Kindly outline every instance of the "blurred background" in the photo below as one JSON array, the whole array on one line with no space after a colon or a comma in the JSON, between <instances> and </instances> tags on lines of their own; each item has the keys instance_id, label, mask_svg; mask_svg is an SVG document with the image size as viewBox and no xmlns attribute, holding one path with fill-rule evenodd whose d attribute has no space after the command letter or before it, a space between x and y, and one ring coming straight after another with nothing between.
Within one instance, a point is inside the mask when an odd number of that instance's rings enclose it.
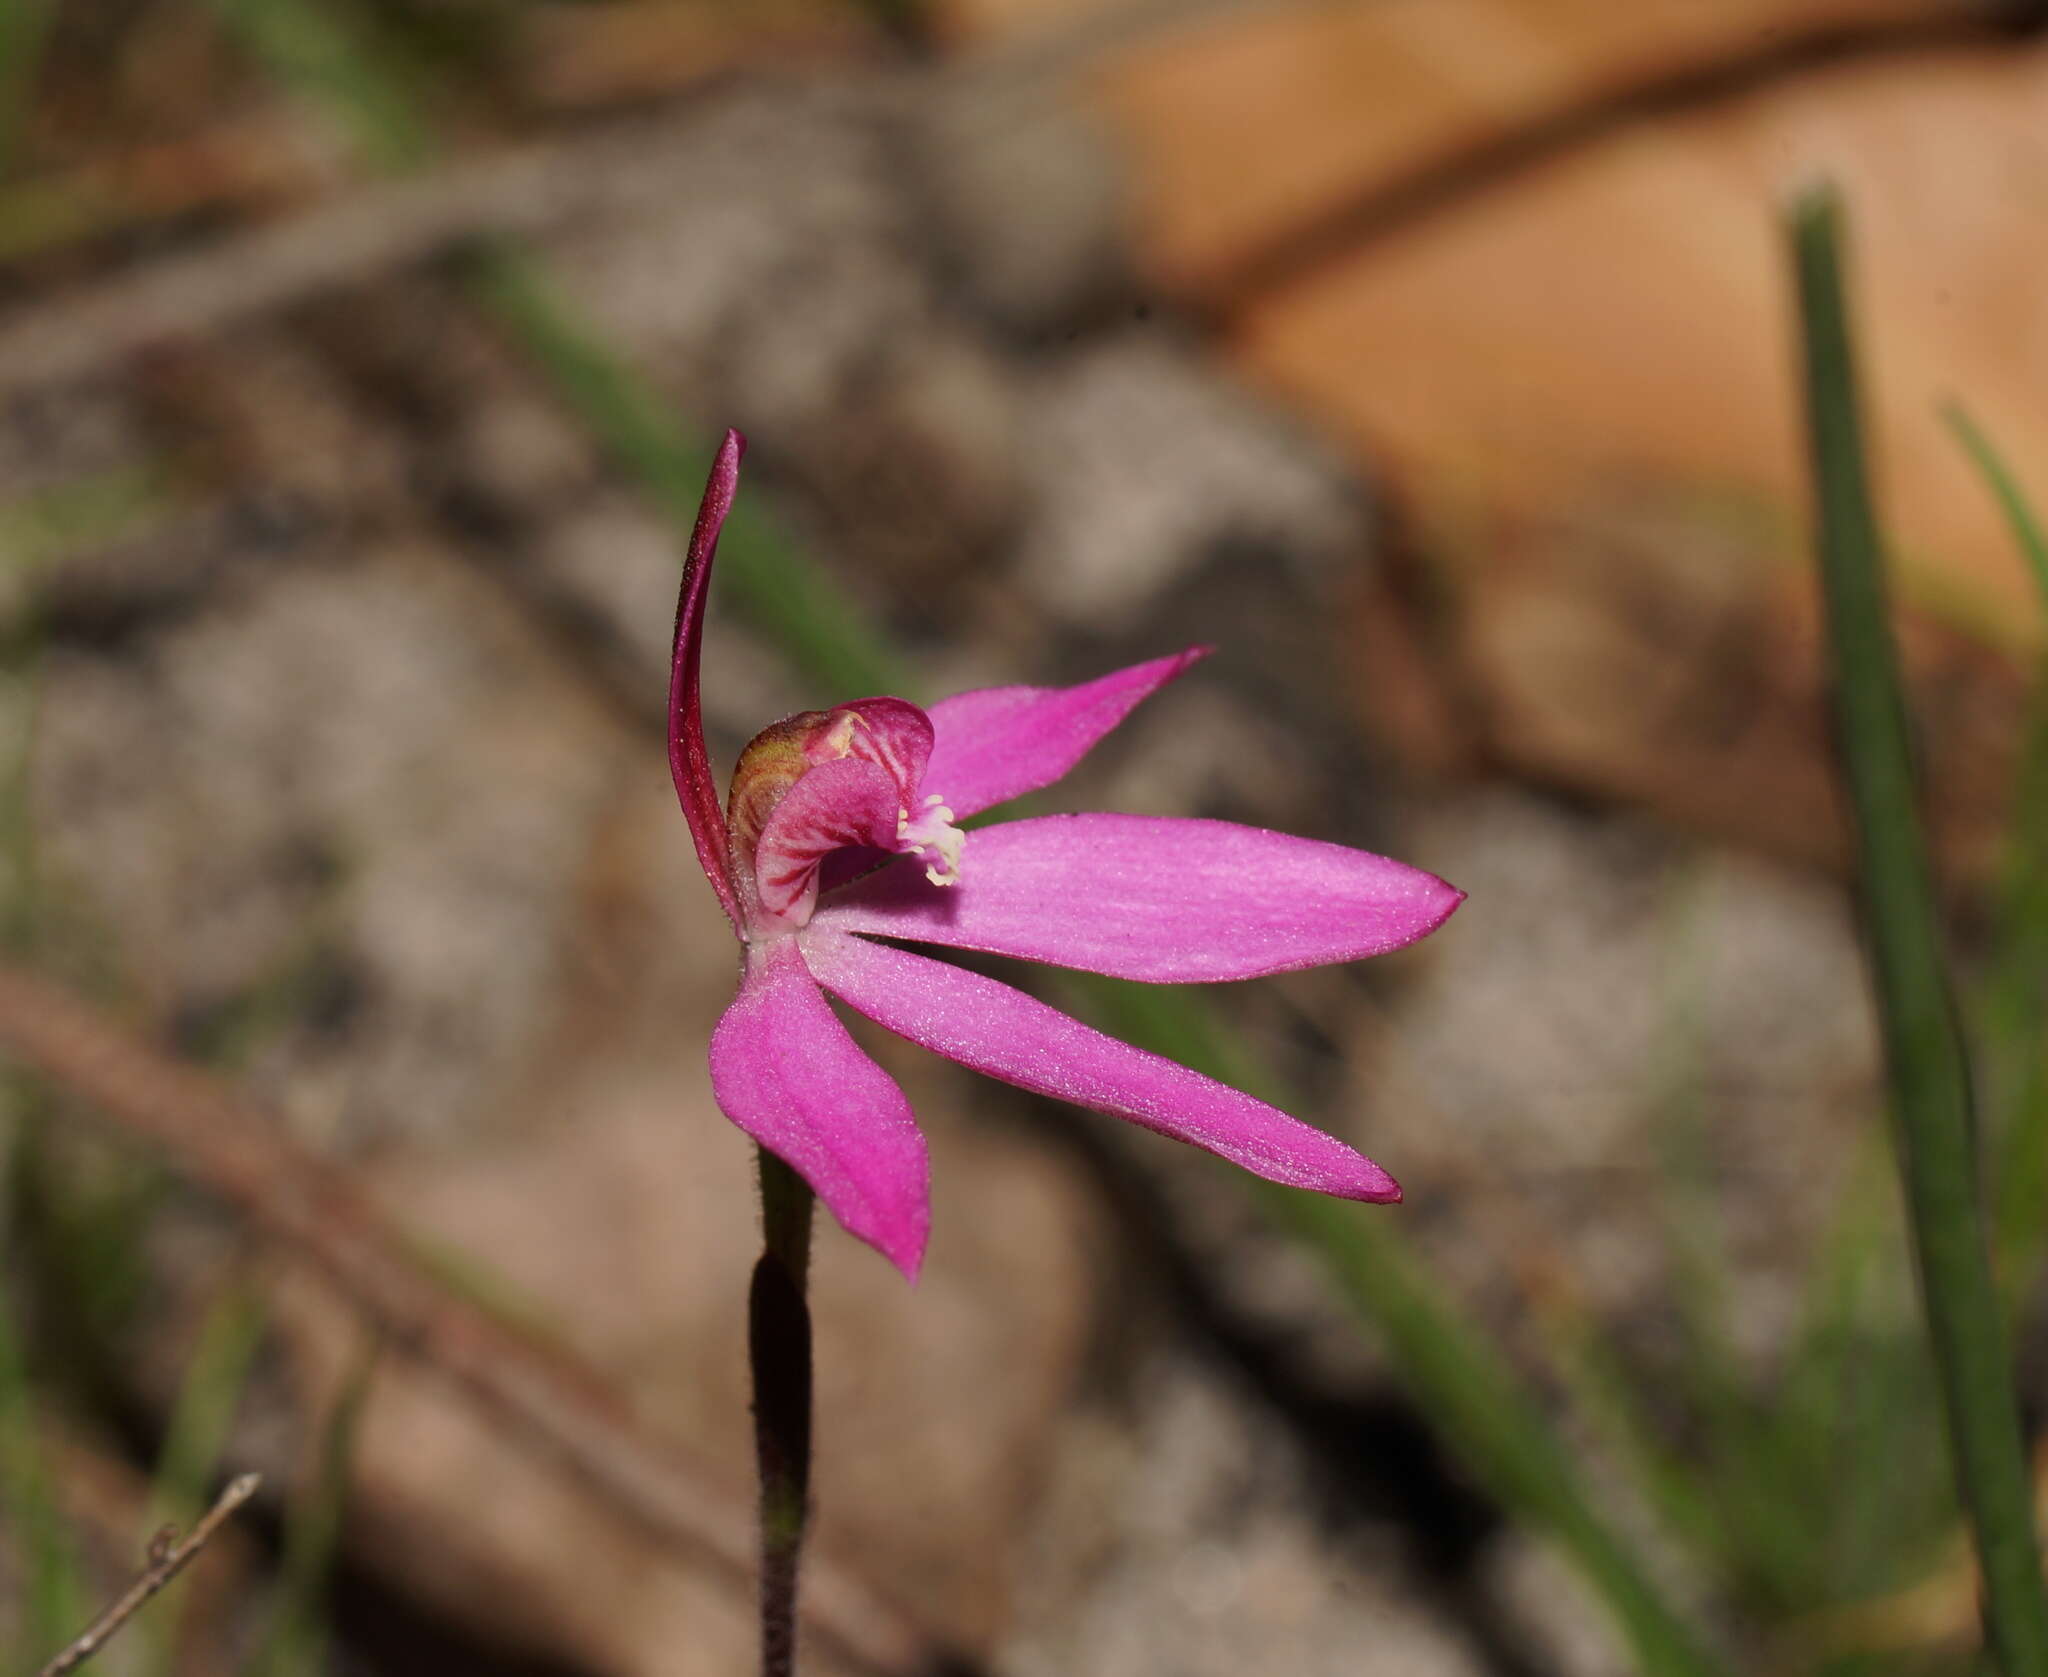
<instances>
[{"instance_id":1,"label":"blurred background","mask_svg":"<svg viewBox=\"0 0 2048 1677\"><path fill-rule=\"evenodd\" d=\"M1987 1105L2000 1254L2033 1412L2047 1399L2041 895L2012 832L2048 732L2030 725L2042 602L1945 405L1959 401L2027 482L2048 493L2048 44L2038 7L1936 0L208 0L0 0L0 1042L0 1648L30 1673L232 1472L261 1470L263 1496L101 1659L110 1672L693 1676L751 1669L743 1293L756 1242L750 1150L710 1103L703 1044L733 984L730 937L693 861L660 746L680 539L720 427L754 444L707 635L705 701L720 763L768 719L863 692L1076 680L1200 640L1221 650L1123 727L1045 806L1224 816L1394 853L1471 893L1452 925L1403 955L1182 998L1046 983L1049 997L1284 1100L1388 1165L1408 1203L1304 1213L1159 1140L1007 1090L875 1037L933 1137L937 1227L919 1288L830 1227L818 1253L821 1406L812 1670L978 1677L1567 1677L1975 1671L1974 1611L1898 1228L1825 723L1779 207L1816 173L1842 182L1857 230L1860 324L1932 825Z\"/></svg>"}]
</instances>

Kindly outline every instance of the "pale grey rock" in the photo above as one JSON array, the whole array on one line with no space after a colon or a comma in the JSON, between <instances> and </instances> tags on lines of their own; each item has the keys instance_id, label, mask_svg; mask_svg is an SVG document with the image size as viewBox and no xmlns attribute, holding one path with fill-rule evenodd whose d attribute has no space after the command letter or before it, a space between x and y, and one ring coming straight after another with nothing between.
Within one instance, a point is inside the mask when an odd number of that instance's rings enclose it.
<instances>
[{"instance_id":1,"label":"pale grey rock","mask_svg":"<svg viewBox=\"0 0 2048 1677\"><path fill-rule=\"evenodd\" d=\"M1010 571L1020 592L1060 622L1099 634L1125 632L1210 560L1233 550L1249 552L1287 587L1315 586L1367 559L1373 534L1365 499L1322 449L1201 363L1173 333L1136 328L1106 337L1041 370L1033 382L1028 427L1030 510Z\"/></svg>"},{"instance_id":2,"label":"pale grey rock","mask_svg":"<svg viewBox=\"0 0 2048 1677\"><path fill-rule=\"evenodd\" d=\"M1292 1452L1193 1366L1171 1355L1147 1358L1137 1378L1136 1409L1127 1420L1085 1411L1074 1415L1029 1556L1003 1669L1017 1677L1054 1677L1082 1671L1093 1677L1235 1677L1252 1670L1302 1677L1478 1677L1486 1668L1417 1593L1396 1542L1358 1535L1334 1545L1307 1512L1301 1465Z\"/></svg>"},{"instance_id":3,"label":"pale grey rock","mask_svg":"<svg viewBox=\"0 0 2048 1677\"><path fill-rule=\"evenodd\" d=\"M930 96L907 105L905 131L926 211L925 232L934 245L952 296L1008 335L1031 341L1068 335L1136 294L1127 243L1130 207L1122 157L1099 116L1063 90L1038 81L964 71L939 79Z\"/></svg>"}]
</instances>

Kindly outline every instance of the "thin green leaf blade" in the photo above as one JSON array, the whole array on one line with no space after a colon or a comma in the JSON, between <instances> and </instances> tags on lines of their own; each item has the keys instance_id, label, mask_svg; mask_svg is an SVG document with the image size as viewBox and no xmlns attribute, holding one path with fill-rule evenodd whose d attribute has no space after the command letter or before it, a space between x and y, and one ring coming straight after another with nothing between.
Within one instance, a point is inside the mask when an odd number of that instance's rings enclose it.
<instances>
[{"instance_id":1,"label":"thin green leaf blade","mask_svg":"<svg viewBox=\"0 0 2048 1677\"><path fill-rule=\"evenodd\" d=\"M2002 453L1964 407L1953 400L1943 406L1943 418L1977 468L1999 504L2017 546L2036 584L2044 609L2048 609L2048 534L2034 514L2029 500Z\"/></svg>"},{"instance_id":2,"label":"thin green leaf blade","mask_svg":"<svg viewBox=\"0 0 2048 1677\"><path fill-rule=\"evenodd\" d=\"M1988 1638L2007 1677L2048 1677L2048 1613L2002 1311L1993 1284L1977 1178L1971 1093L1955 1007L1948 991L1929 862L1916 807L1903 688L1888 612L1880 538L1866 472L1840 251L1840 207L1832 190L1818 189L1803 196L1791 212L1789 231L1799 298L1821 573L1834 672L1834 704L1859 860L1859 903L1885 1047L1893 1124L1959 1486L1972 1526L1985 1582Z\"/></svg>"},{"instance_id":3,"label":"thin green leaf blade","mask_svg":"<svg viewBox=\"0 0 2048 1677\"><path fill-rule=\"evenodd\" d=\"M1985 1058L1995 1157L1994 1240L2009 1311L2016 1313L2048 1253L2048 1054L2044 1054L2042 1019L2048 992L2048 661L2036 675L2014 788L2005 862L1993 922L1993 946L1974 1009ZM2048 535L2002 454L1960 403L1949 403L1943 416L1983 477L2048 608Z\"/></svg>"}]
</instances>

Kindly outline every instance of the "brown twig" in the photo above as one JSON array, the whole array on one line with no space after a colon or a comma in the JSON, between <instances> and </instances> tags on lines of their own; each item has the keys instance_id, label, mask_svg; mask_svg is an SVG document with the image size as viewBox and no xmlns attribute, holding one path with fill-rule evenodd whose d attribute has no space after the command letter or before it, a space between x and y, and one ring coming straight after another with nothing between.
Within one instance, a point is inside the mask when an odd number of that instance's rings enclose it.
<instances>
[{"instance_id":1,"label":"brown twig","mask_svg":"<svg viewBox=\"0 0 2048 1677\"><path fill-rule=\"evenodd\" d=\"M80 1427L75 1416L47 1409L40 1418L35 1439L61 1512L88 1548L104 1554L123 1555L131 1551L138 1530L156 1511L151 1476L120 1453L120 1442L96 1427ZM259 1571L259 1538L245 1526L229 1525L211 1540L207 1565L181 1584L184 1600L178 1614L187 1624L218 1616L227 1604L245 1597ZM181 1648L183 1677L229 1677L234 1668L222 1641L215 1640ZM175 1529L166 1527L158 1534L164 1546L176 1539Z\"/></svg>"},{"instance_id":2,"label":"brown twig","mask_svg":"<svg viewBox=\"0 0 2048 1677\"><path fill-rule=\"evenodd\" d=\"M651 1535L747 1588L754 1572L752 1511L741 1489L679 1445L650 1436L607 1384L590 1369L497 1320L450 1290L414 1258L406 1240L347 1174L303 1149L280 1124L206 1073L150 1047L71 994L21 968L0 965L0 1045L55 1083L83 1097L129 1134L151 1143L174 1170L242 1215L258 1234L312 1265L384 1335L392 1348L443 1379L479 1412ZM934 1636L911 1622L845 1562L820 1554L810 1569L804 1619L820 1642L857 1670L878 1673L963 1672L968 1668Z\"/></svg>"},{"instance_id":3,"label":"brown twig","mask_svg":"<svg viewBox=\"0 0 2048 1677\"><path fill-rule=\"evenodd\" d=\"M148 1565L132 1584L65 1648L43 1667L37 1677L58 1677L77 1668L101 1649L143 1605L170 1583L195 1558L233 1514L254 1495L261 1483L259 1474L248 1473L235 1478L183 1539L167 1544L153 1543Z\"/></svg>"}]
</instances>

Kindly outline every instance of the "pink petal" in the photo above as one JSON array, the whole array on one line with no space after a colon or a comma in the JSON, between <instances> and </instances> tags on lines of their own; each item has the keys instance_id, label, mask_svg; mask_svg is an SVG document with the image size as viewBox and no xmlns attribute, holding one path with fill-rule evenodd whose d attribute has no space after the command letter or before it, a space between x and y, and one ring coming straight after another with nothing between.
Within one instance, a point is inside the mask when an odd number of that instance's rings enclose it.
<instances>
[{"instance_id":1,"label":"pink petal","mask_svg":"<svg viewBox=\"0 0 2048 1677\"><path fill-rule=\"evenodd\" d=\"M921 1266L930 1224L928 1155L909 1103L894 1081L854 1043L806 969L792 938L755 948L741 990L713 1033L709 1055L713 1085L720 1107L736 1125L799 1172L848 1231L880 1251L913 1281Z\"/></svg>"},{"instance_id":2,"label":"pink petal","mask_svg":"<svg viewBox=\"0 0 2048 1677\"><path fill-rule=\"evenodd\" d=\"M1168 1059L1119 1042L1004 984L906 951L821 931L817 922L799 938L805 961L818 981L874 1021L942 1055L1017 1086L1127 1119L1210 1151L1269 1180L1358 1200L1390 1202L1400 1199L1399 1186L1379 1167L1327 1133Z\"/></svg>"},{"instance_id":3,"label":"pink petal","mask_svg":"<svg viewBox=\"0 0 2048 1677\"><path fill-rule=\"evenodd\" d=\"M682 578L674 637L669 708L669 753L673 778L702 868L737 932L743 921L731 873L723 813L702 730L699 672L705 601L720 532L732 505L746 442L737 430L727 430L713 464L689 546Z\"/></svg>"},{"instance_id":4,"label":"pink petal","mask_svg":"<svg viewBox=\"0 0 2048 1677\"><path fill-rule=\"evenodd\" d=\"M1197 647L1068 688L1009 686L964 692L941 701L929 711L937 738L924 776L926 792L939 794L959 819L1059 780L1141 701L1208 653L1211 648Z\"/></svg>"},{"instance_id":5,"label":"pink petal","mask_svg":"<svg viewBox=\"0 0 2048 1677\"><path fill-rule=\"evenodd\" d=\"M825 857L848 847L894 848L901 808L899 786L884 768L864 758L849 757L825 762L804 772L774 809L760 835L755 856L755 879L762 908L797 925L808 919L819 888L819 865Z\"/></svg>"},{"instance_id":6,"label":"pink petal","mask_svg":"<svg viewBox=\"0 0 2048 1677\"><path fill-rule=\"evenodd\" d=\"M1381 954L1413 942L1444 922L1464 895L1433 875L1368 852L1219 821L1096 814L1025 819L972 832L958 885L934 888L917 868L898 864L855 881L829 897L815 915L819 926L976 949L1156 983L1237 979Z\"/></svg>"}]
</instances>

